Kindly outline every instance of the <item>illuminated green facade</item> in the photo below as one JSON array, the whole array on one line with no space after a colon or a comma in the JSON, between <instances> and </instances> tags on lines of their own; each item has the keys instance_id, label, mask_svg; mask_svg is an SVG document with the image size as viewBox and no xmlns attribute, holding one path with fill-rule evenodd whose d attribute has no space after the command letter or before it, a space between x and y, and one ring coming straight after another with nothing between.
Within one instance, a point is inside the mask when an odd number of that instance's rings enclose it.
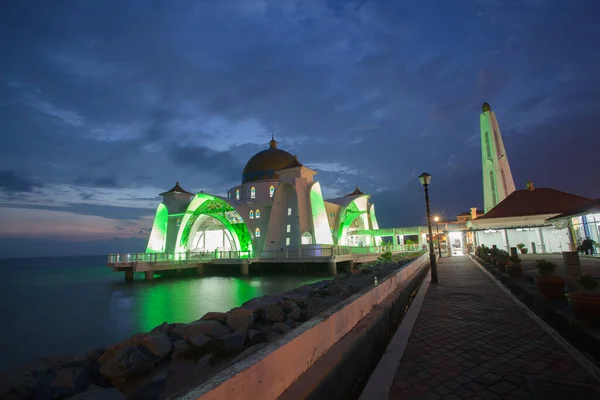
<instances>
[{"instance_id":1,"label":"illuminated green facade","mask_svg":"<svg viewBox=\"0 0 600 400\"><path fill-rule=\"evenodd\" d=\"M224 253L233 254L237 257L258 257L260 252L279 251L288 248L313 247L337 245L352 246L364 246L376 244L376 237L359 232L378 227L373 205L369 203L369 196L357 189L348 195L324 201L320 184L312 179L317 172L301 164L296 157L278 149L273 138L268 150L257 153L244 169L242 184L229 189L226 197L207 194L188 192L176 184L174 188L161 194L163 200L158 207L146 252L187 253Z\"/></svg>"}]
</instances>

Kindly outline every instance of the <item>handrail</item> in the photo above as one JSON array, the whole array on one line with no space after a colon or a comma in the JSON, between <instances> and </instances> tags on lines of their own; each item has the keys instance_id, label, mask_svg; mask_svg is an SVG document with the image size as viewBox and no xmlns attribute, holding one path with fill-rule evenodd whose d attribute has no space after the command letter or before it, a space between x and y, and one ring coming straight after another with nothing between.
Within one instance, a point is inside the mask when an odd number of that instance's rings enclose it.
<instances>
[{"instance_id":1,"label":"handrail","mask_svg":"<svg viewBox=\"0 0 600 400\"><path fill-rule=\"evenodd\" d=\"M416 252L421 251L420 245L413 245L373 246L368 247L340 246L324 246L305 248L296 248L292 249L288 248L277 250L268 250L259 252L245 251L180 252L176 253L113 253L108 255L108 264L133 264L141 262L155 263L162 262L185 263L191 261L207 261L221 259L242 259L249 258L253 259L284 258L333 257L347 255L355 255L378 254L386 251L397 252Z\"/></svg>"}]
</instances>

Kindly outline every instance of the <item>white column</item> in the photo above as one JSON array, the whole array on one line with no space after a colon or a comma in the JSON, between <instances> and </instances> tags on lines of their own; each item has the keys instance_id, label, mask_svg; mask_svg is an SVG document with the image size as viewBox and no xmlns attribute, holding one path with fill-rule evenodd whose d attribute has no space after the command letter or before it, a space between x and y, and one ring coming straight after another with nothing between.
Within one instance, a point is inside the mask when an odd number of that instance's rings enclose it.
<instances>
[{"instance_id":1,"label":"white column","mask_svg":"<svg viewBox=\"0 0 600 400\"><path fill-rule=\"evenodd\" d=\"M535 228L536 240L537 243L535 244L539 244L541 253L546 253L546 247L544 241L542 230L541 229L543 228L537 227L539 228Z\"/></svg>"},{"instance_id":2,"label":"white column","mask_svg":"<svg viewBox=\"0 0 600 400\"><path fill-rule=\"evenodd\" d=\"M510 246L509 242L508 233L506 229L502 229L501 232L503 240L504 246L504 250L505 250L510 253Z\"/></svg>"}]
</instances>

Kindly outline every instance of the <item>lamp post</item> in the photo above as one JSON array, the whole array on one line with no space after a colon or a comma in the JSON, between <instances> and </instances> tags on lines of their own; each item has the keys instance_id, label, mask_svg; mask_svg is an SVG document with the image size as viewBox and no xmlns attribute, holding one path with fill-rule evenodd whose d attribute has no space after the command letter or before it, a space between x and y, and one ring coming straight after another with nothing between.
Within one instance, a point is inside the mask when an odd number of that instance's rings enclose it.
<instances>
[{"instance_id":1,"label":"lamp post","mask_svg":"<svg viewBox=\"0 0 600 400\"><path fill-rule=\"evenodd\" d=\"M441 243L439 233L439 228L438 223L440 219L439 216L436 216L435 215L434 220L436 224L436 228L438 244L438 255L440 259L442 256L441 247Z\"/></svg>"},{"instance_id":2,"label":"lamp post","mask_svg":"<svg viewBox=\"0 0 600 400\"><path fill-rule=\"evenodd\" d=\"M429 237L429 253L431 268L431 283L439 283L438 279L437 270L437 266L433 242L431 220L430 203L428 191L428 187L430 183L431 179L431 175L424 172L419 177L420 182L424 186L427 217Z\"/></svg>"}]
</instances>

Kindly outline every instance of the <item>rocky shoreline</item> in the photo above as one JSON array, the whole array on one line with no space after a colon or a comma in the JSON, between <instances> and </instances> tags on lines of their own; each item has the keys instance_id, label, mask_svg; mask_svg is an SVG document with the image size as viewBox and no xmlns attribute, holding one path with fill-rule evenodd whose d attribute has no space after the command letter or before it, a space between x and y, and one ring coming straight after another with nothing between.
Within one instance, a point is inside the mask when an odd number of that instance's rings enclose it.
<instances>
[{"instance_id":1,"label":"rocky shoreline","mask_svg":"<svg viewBox=\"0 0 600 400\"><path fill-rule=\"evenodd\" d=\"M414 256L395 257L395 261L370 263L334 278L313 283L282 293L253 299L225 313L211 311L192 323L164 323L147 333L139 333L119 343L74 356L66 356L44 359L21 368L0 375L0 399L109 399L164 398L193 383L197 384L207 379L218 371L252 354L323 311L366 288L374 285L375 277L380 280L413 259Z\"/></svg>"}]
</instances>

